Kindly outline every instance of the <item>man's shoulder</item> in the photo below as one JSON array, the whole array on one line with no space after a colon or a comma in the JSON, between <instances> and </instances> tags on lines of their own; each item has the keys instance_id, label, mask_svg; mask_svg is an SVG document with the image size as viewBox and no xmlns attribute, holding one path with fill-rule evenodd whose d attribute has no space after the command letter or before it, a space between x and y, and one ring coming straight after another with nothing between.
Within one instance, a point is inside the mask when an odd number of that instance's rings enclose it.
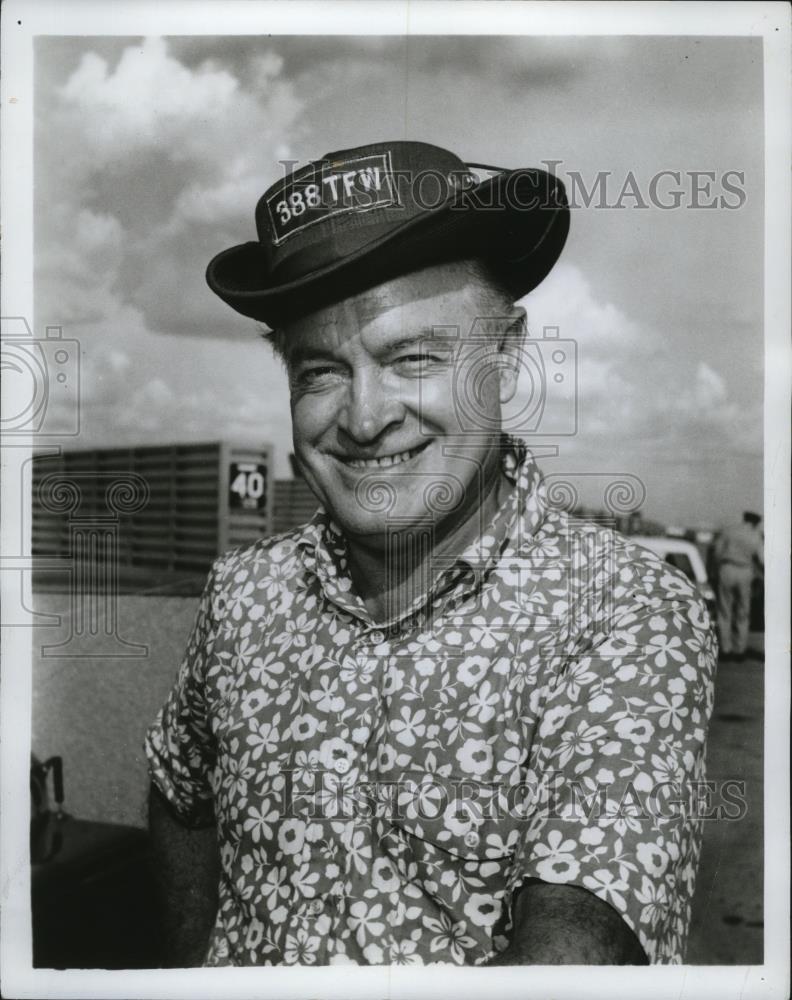
<instances>
[{"instance_id":1,"label":"man's shoulder","mask_svg":"<svg viewBox=\"0 0 792 1000\"><path fill-rule=\"evenodd\" d=\"M557 530L584 552L590 554L591 567L612 581L615 593L628 591L654 598L682 600L696 600L700 596L694 584L684 572L666 561L663 557L634 538L623 533L610 526L590 520L564 515L558 521Z\"/></svg>"}]
</instances>

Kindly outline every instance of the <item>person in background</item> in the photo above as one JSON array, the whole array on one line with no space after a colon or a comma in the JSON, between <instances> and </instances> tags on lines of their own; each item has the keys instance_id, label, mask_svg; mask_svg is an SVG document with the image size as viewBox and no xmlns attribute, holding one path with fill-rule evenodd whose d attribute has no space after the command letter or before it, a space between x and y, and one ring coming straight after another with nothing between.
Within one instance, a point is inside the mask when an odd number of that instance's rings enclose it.
<instances>
[{"instance_id":1,"label":"person in background","mask_svg":"<svg viewBox=\"0 0 792 1000\"><path fill-rule=\"evenodd\" d=\"M714 555L717 577L718 623L721 659L742 662L746 658L748 639L752 583L756 570L763 568L763 535L759 527L761 520L760 515L746 510L741 523L723 529L714 542Z\"/></svg>"}]
</instances>

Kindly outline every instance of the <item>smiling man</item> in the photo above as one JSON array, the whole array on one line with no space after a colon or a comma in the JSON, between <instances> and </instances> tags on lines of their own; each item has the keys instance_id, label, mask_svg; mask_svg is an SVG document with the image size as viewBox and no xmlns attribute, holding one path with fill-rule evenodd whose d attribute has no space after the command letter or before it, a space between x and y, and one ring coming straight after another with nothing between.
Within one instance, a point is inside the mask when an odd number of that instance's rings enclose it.
<instances>
[{"instance_id":1,"label":"smiling man","mask_svg":"<svg viewBox=\"0 0 792 1000\"><path fill-rule=\"evenodd\" d=\"M332 511L349 549L352 580L375 616L388 619L403 601L397 597L446 553L456 555L475 539L499 509L511 486L501 470L500 409L515 393L524 312L512 306L505 292L497 303L481 267L472 262L451 262L392 279L290 324L288 340L277 341L289 372L295 452L306 480L327 511ZM494 301L507 317L501 344L493 335L488 345L436 332L463 330ZM458 385L467 383L471 372L482 377L476 405L489 416L488 426L476 434L466 434ZM427 541L423 558L410 557L406 549L419 537ZM435 503L440 488L442 503Z\"/></svg>"},{"instance_id":2,"label":"smiling man","mask_svg":"<svg viewBox=\"0 0 792 1000\"><path fill-rule=\"evenodd\" d=\"M394 141L334 153L287 176L263 194L255 212L259 240L226 250L209 264L208 283L234 309L266 324L289 379L295 455L322 508L308 525L220 558L213 567L177 682L146 739L151 775L150 822L160 874L169 964L520 964L675 962L683 957L700 843L696 788L702 779L715 650L705 606L685 577L622 537L552 508L523 440L503 433L503 408L514 396L526 342L525 312L515 303L544 278L561 252L569 227L563 185L540 170L487 170L484 181L452 153L426 144Z\"/></svg>"}]
</instances>

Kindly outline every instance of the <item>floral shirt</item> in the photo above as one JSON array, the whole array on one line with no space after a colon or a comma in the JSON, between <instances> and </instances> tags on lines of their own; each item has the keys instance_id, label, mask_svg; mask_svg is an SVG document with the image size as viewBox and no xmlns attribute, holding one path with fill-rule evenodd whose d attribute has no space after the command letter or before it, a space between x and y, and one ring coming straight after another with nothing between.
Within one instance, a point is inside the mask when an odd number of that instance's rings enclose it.
<instances>
[{"instance_id":1,"label":"floral shirt","mask_svg":"<svg viewBox=\"0 0 792 1000\"><path fill-rule=\"evenodd\" d=\"M508 501L465 556L434 568L434 579L406 612L383 623L374 622L352 586L340 531L322 510L307 525L218 558L208 581L178 679L145 740L152 778L185 824L217 826L221 858L218 908L205 965L434 963L482 964L506 946L512 926L511 898L526 878L582 886L612 906L635 932L651 962L682 962L700 845L701 821L685 796L702 778L716 651L706 607L685 575L603 525L586 523L550 506L537 469L521 441L508 439L503 469L514 485Z\"/></svg>"}]
</instances>

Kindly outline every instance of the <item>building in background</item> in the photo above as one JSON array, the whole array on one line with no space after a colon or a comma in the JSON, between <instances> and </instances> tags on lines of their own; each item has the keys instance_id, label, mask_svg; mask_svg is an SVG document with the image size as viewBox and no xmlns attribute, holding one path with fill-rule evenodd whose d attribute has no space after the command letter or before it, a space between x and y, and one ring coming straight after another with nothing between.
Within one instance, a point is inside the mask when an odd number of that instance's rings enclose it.
<instances>
[{"instance_id":1,"label":"building in background","mask_svg":"<svg viewBox=\"0 0 792 1000\"><path fill-rule=\"evenodd\" d=\"M305 481L299 474L295 463L291 463L295 474L294 478L288 479L276 480L274 484L273 523L273 533L278 534L305 523L313 516L319 505L317 500Z\"/></svg>"},{"instance_id":2,"label":"building in background","mask_svg":"<svg viewBox=\"0 0 792 1000\"><path fill-rule=\"evenodd\" d=\"M272 481L272 448L269 444L251 445L219 441L215 442L68 451L55 455L35 455L32 464L32 551L34 559L34 586L38 589L61 589L67 581L86 590L167 590L171 592L191 592L203 580L215 557L228 549L247 544L273 532L275 490Z\"/></svg>"},{"instance_id":3,"label":"building in background","mask_svg":"<svg viewBox=\"0 0 792 1000\"><path fill-rule=\"evenodd\" d=\"M214 559L223 552L291 529L311 519L319 504L302 477L293 455L289 455L292 478L274 480L272 473L274 459L272 445L217 441L212 442L67 451L56 455L36 454L32 464L32 551L34 559L34 589L59 590L78 584L81 590L190 594L199 592ZM697 545L705 561L712 532L661 524L645 517L640 509L617 514L577 505L569 514L607 525L625 534L686 539Z\"/></svg>"}]
</instances>

